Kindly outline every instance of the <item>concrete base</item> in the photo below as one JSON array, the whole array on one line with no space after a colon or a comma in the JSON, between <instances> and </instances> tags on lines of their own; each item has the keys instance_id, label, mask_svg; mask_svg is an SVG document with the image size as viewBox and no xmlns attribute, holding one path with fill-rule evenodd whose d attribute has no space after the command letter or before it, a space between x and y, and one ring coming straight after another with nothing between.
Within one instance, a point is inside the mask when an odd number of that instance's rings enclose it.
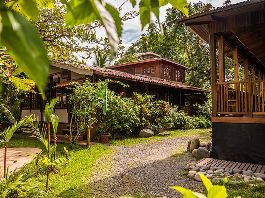
<instances>
[{"instance_id":1,"label":"concrete base","mask_svg":"<svg viewBox=\"0 0 265 198\"><path fill-rule=\"evenodd\" d=\"M245 162L261 164L265 165L265 124L249 124L243 123L245 124L239 123L213 123L212 136L212 145L213 149L212 150L211 157L218 159L240 162Z\"/></svg>"}]
</instances>

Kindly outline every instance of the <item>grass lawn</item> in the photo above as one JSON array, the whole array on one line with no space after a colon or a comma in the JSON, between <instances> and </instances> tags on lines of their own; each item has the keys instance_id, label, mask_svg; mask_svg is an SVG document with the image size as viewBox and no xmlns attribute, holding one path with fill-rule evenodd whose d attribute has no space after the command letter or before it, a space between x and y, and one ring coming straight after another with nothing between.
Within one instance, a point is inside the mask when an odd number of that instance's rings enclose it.
<instances>
[{"instance_id":1,"label":"grass lawn","mask_svg":"<svg viewBox=\"0 0 265 198\"><path fill-rule=\"evenodd\" d=\"M32 190L30 190L30 194L26 197L88 197L89 191L89 187L87 184L87 180L91 175L96 161L101 157L113 153L113 149L108 146L100 144L95 144L88 148L79 146L72 146L68 148L70 155L70 159L67 165L61 168L57 174L51 174L50 179L50 190L47 194L45 191L45 185L46 177L42 174L36 174L36 167L34 163L29 164L24 167L21 171L24 175L29 175L33 174L34 176L30 178L27 182L31 187L33 186ZM33 138L29 138L25 139L12 139L9 147L37 147L42 148L41 143L37 140ZM62 150L64 146L68 146L70 145L58 144L58 151Z\"/></svg>"},{"instance_id":2,"label":"grass lawn","mask_svg":"<svg viewBox=\"0 0 265 198\"><path fill-rule=\"evenodd\" d=\"M202 136L203 139L207 139L210 138L210 132L208 132L212 129L191 129L189 130L181 130L167 131L163 133L147 138L128 138L117 140L111 140L110 144L112 145L119 146L127 146L136 144L146 142L164 139L165 138L171 138L184 137L188 137L197 135Z\"/></svg>"}]
</instances>

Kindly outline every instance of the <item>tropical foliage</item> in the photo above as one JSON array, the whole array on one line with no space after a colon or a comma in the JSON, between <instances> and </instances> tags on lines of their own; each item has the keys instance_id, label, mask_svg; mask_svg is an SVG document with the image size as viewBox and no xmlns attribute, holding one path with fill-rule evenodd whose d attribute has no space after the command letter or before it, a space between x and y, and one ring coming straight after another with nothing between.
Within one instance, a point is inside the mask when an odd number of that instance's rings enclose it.
<instances>
[{"instance_id":1,"label":"tropical foliage","mask_svg":"<svg viewBox=\"0 0 265 198\"><path fill-rule=\"evenodd\" d=\"M202 181L207 191L207 195L202 194L197 192L194 192L190 190L179 186L175 186L171 187L173 189L180 192L183 196L183 198L224 198L228 197L227 192L225 186L217 185L213 185L211 181L205 176L203 174L199 174Z\"/></svg>"},{"instance_id":2,"label":"tropical foliage","mask_svg":"<svg viewBox=\"0 0 265 198\"><path fill-rule=\"evenodd\" d=\"M73 93L70 97L70 101L73 108L72 109L73 120L74 120L80 133L85 132L95 124L97 124L97 131L99 135L105 133L110 134L114 137L127 136L137 136L140 130L144 128L149 128L158 133L166 129L184 129L203 128L207 128L211 126L208 113L197 110L197 116L190 116L177 108L172 106L167 102L162 100L158 101L154 100L153 96L144 94L144 95L135 92L133 98L127 98L112 91L107 88L109 83L118 83L107 80L108 81L100 81L97 83L92 83L87 81L82 85L78 85L73 89Z\"/></svg>"}]
</instances>

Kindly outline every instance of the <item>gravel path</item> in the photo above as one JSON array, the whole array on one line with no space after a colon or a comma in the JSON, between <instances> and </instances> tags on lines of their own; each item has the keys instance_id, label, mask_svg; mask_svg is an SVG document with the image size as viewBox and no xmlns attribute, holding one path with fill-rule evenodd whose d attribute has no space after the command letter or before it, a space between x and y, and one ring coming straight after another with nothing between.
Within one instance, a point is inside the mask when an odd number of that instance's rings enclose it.
<instances>
[{"instance_id":1,"label":"gravel path","mask_svg":"<svg viewBox=\"0 0 265 198\"><path fill-rule=\"evenodd\" d=\"M177 156L179 157L173 155L186 149L187 141L191 138L181 138L171 138L129 146L112 146L116 151L113 155L104 157L97 162L93 177L92 176L88 184L91 191L91 197L118 197L124 195L131 195L139 197L180 197L179 194L169 188L171 186L178 185L196 190L201 189L201 183L188 179L185 175L184 169L185 165L194 159L188 154Z\"/></svg>"}]
</instances>

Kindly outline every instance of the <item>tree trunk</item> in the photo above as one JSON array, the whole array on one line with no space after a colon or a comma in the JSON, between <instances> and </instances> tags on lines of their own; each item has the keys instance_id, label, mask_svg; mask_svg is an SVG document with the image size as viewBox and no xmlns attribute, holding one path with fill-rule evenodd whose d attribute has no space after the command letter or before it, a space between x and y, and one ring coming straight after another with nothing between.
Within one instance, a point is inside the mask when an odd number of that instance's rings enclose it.
<instances>
[{"instance_id":1,"label":"tree trunk","mask_svg":"<svg viewBox=\"0 0 265 198\"><path fill-rule=\"evenodd\" d=\"M47 124L47 126L48 144L48 154L47 154L50 161L51 159L50 151L50 147L51 133L50 135L51 129L51 125L49 121ZM49 165L47 166L46 175L46 191L48 191L49 183Z\"/></svg>"},{"instance_id":2,"label":"tree trunk","mask_svg":"<svg viewBox=\"0 0 265 198\"><path fill-rule=\"evenodd\" d=\"M5 145L4 150L4 176L3 174L4 178L6 178L7 172L7 145Z\"/></svg>"},{"instance_id":3,"label":"tree trunk","mask_svg":"<svg viewBox=\"0 0 265 198\"><path fill-rule=\"evenodd\" d=\"M50 160L50 147L51 133L50 134L51 130L51 126L49 121L47 124L47 129L48 143L48 157Z\"/></svg>"},{"instance_id":4,"label":"tree trunk","mask_svg":"<svg viewBox=\"0 0 265 198\"><path fill-rule=\"evenodd\" d=\"M90 128L91 130L90 126L87 131L87 144L89 147L90 143Z\"/></svg>"}]
</instances>

